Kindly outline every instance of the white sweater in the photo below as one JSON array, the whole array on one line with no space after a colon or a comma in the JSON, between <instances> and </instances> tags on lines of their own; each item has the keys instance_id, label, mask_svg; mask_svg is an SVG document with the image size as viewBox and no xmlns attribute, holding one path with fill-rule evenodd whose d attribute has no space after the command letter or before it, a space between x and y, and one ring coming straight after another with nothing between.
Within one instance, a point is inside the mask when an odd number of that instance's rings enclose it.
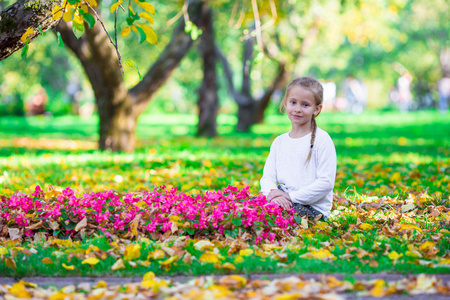
<instances>
[{"instance_id":1,"label":"white sweater","mask_svg":"<svg viewBox=\"0 0 450 300\"><path fill-rule=\"evenodd\" d=\"M281 186L284 191L288 193L293 202L311 206L321 212L327 217L332 209L333 191L335 182L337 159L334 144L328 133L317 127L316 135L311 158L309 163L305 164L310 148L311 133L303 137L294 139L289 136L289 133L282 134L275 139L271 145L270 152L264 167L263 175L260 182L262 192L266 197L272 189L277 189L277 183Z\"/></svg>"}]
</instances>

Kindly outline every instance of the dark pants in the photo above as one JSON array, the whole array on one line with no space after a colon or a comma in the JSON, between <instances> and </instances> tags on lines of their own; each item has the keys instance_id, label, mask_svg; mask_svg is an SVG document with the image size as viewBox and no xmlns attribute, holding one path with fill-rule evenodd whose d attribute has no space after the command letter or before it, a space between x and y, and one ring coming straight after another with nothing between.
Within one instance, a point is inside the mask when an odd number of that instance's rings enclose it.
<instances>
[{"instance_id":1,"label":"dark pants","mask_svg":"<svg viewBox=\"0 0 450 300\"><path fill-rule=\"evenodd\" d=\"M321 212L313 208L312 206L308 205L304 205L297 203L292 203L296 214L302 217L307 216L309 220L314 220L320 215L321 215L319 219L318 220L326 221L327 219ZM280 185L276 186L282 191L285 192L282 187Z\"/></svg>"}]
</instances>

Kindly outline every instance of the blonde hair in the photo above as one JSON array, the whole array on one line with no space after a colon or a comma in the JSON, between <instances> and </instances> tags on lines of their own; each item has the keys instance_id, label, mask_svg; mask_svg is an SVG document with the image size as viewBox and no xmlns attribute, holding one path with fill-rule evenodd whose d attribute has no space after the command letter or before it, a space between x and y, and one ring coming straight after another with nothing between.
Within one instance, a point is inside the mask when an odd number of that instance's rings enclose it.
<instances>
[{"instance_id":1,"label":"blonde hair","mask_svg":"<svg viewBox=\"0 0 450 300\"><path fill-rule=\"evenodd\" d=\"M321 84L315 79L310 77L300 77L293 80L287 85L286 89L285 94L280 104L280 111L283 112L285 105L287 101L288 95L291 89L296 86L299 86L308 90L313 94L315 101L316 106L323 104L323 88ZM320 112L312 117L311 121L312 131L310 145L310 150L307 159L305 163L308 164L311 158L312 154L312 149L314 145L316 134L317 125L315 119L320 113Z\"/></svg>"}]
</instances>

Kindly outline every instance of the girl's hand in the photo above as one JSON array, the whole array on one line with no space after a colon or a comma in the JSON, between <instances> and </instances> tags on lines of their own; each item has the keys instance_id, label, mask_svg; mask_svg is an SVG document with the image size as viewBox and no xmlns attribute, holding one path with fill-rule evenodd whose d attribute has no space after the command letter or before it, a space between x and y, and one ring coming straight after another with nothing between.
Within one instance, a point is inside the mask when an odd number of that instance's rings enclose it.
<instances>
[{"instance_id":1,"label":"girl's hand","mask_svg":"<svg viewBox=\"0 0 450 300\"><path fill-rule=\"evenodd\" d=\"M271 189L267 197L267 200L271 201L276 198L278 197L282 197L286 198L286 193L278 189Z\"/></svg>"},{"instance_id":2,"label":"girl's hand","mask_svg":"<svg viewBox=\"0 0 450 300\"><path fill-rule=\"evenodd\" d=\"M281 197L277 197L274 199L270 201L273 202L277 204L283 208L287 210L292 208L292 202L284 197L280 196Z\"/></svg>"}]
</instances>

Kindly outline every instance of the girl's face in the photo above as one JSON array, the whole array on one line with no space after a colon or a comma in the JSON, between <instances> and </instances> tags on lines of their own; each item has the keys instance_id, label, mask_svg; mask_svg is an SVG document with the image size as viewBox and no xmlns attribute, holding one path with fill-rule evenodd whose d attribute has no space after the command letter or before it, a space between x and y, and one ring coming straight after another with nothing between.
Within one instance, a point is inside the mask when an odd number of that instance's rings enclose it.
<instances>
[{"instance_id":1,"label":"girl's face","mask_svg":"<svg viewBox=\"0 0 450 300\"><path fill-rule=\"evenodd\" d=\"M292 126L310 126L313 116L319 114L322 108L322 105L316 105L314 94L309 90L300 86L293 86L290 90L286 98L286 102L284 103L284 107L289 118L291 120Z\"/></svg>"}]
</instances>

